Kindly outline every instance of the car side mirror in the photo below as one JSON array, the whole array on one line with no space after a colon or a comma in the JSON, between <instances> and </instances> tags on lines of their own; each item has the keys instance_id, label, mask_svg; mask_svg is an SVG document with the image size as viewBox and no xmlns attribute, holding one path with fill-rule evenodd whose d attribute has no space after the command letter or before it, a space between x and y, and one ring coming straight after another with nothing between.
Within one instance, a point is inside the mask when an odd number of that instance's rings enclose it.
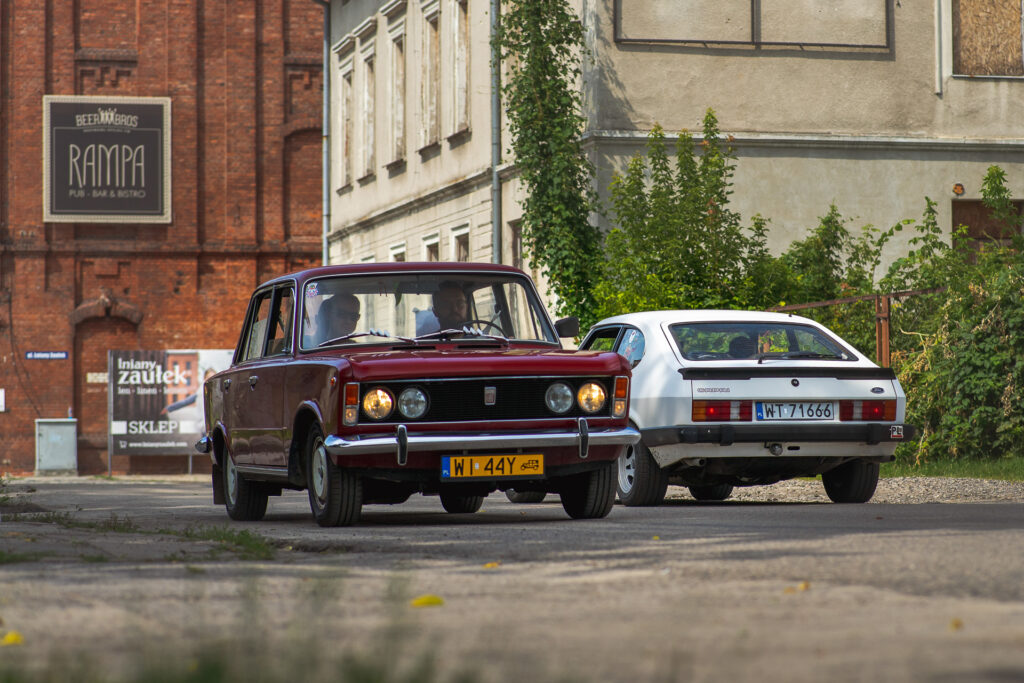
<instances>
[{"instance_id":1,"label":"car side mirror","mask_svg":"<svg viewBox=\"0 0 1024 683\"><path fill-rule=\"evenodd\" d=\"M570 316L565 318L560 319L555 322L555 328L557 333L560 338L564 338L575 337L579 335L580 326L578 318L574 316Z\"/></svg>"}]
</instances>

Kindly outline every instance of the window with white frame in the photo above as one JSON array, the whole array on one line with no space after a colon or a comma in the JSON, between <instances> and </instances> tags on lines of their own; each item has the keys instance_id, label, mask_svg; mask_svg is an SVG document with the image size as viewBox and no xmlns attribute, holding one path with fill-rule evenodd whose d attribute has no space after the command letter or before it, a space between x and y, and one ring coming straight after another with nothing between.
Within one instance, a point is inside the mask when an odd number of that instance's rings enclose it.
<instances>
[{"instance_id":1,"label":"window with white frame","mask_svg":"<svg viewBox=\"0 0 1024 683\"><path fill-rule=\"evenodd\" d=\"M441 68L440 59L440 7L439 0L433 0L422 5L423 23L423 46L421 58L423 71L421 81L422 107L421 116L421 148L433 145L439 141L440 131L441 90L440 85Z\"/></svg>"},{"instance_id":2,"label":"window with white frame","mask_svg":"<svg viewBox=\"0 0 1024 683\"><path fill-rule=\"evenodd\" d=\"M424 261L432 262L436 262L440 260L440 241L438 233L434 233L423 238L423 243Z\"/></svg>"},{"instance_id":3,"label":"window with white frame","mask_svg":"<svg viewBox=\"0 0 1024 683\"><path fill-rule=\"evenodd\" d=\"M393 262L406 262L406 245L403 241L402 243L396 244L389 247L389 260Z\"/></svg>"},{"instance_id":4,"label":"window with white frame","mask_svg":"<svg viewBox=\"0 0 1024 683\"><path fill-rule=\"evenodd\" d=\"M391 163L402 161L405 157L405 93L406 89L405 62L405 26L404 19L389 28L391 49L390 92L390 103Z\"/></svg>"},{"instance_id":5,"label":"window with white frame","mask_svg":"<svg viewBox=\"0 0 1024 683\"><path fill-rule=\"evenodd\" d=\"M469 126L469 106L470 102L469 91L470 60L469 39L469 7L468 0L453 0L454 17L452 22L453 38L453 54L454 60L452 72L452 133L456 134L467 130Z\"/></svg>"},{"instance_id":6,"label":"window with white frame","mask_svg":"<svg viewBox=\"0 0 1024 683\"><path fill-rule=\"evenodd\" d=\"M451 248L452 260L464 262L470 260L469 226L453 229L451 233Z\"/></svg>"},{"instance_id":7,"label":"window with white frame","mask_svg":"<svg viewBox=\"0 0 1024 683\"><path fill-rule=\"evenodd\" d=\"M352 183L353 129L354 100L353 91L353 61L350 55L340 66L339 119L341 123L341 132L339 144L340 171L339 188L346 187Z\"/></svg>"},{"instance_id":8,"label":"window with white frame","mask_svg":"<svg viewBox=\"0 0 1024 683\"><path fill-rule=\"evenodd\" d=\"M375 122L376 86L375 61L375 42L371 40L364 43L361 55L363 68L363 100L362 105L363 111L362 162L363 160L362 177L374 175L376 162L375 155L376 145Z\"/></svg>"}]
</instances>

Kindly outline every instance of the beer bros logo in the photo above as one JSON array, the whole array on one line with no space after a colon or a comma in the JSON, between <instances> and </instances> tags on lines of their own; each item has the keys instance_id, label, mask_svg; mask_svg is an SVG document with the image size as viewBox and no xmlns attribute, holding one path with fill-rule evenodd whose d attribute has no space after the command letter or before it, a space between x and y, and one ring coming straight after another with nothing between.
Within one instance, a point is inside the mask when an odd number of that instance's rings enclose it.
<instances>
[{"instance_id":1,"label":"beer bros logo","mask_svg":"<svg viewBox=\"0 0 1024 683\"><path fill-rule=\"evenodd\" d=\"M96 113L75 114L75 126L81 128L88 128L101 126L106 127L137 128L140 116L131 114L118 114L116 108L98 108Z\"/></svg>"}]
</instances>

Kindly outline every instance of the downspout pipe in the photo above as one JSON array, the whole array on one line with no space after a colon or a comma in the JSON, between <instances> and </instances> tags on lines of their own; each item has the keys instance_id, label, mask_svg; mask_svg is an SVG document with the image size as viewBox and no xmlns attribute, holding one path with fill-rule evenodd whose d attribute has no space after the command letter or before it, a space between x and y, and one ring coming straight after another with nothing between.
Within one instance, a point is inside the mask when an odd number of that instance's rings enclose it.
<instances>
[{"instance_id":1,"label":"downspout pipe","mask_svg":"<svg viewBox=\"0 0 1024 683\"><path fill-rule=\"evenodd\" d=\"M491 149L492 217L492 262L502 264L502 192L499 168L501 161L501 98L500 93L501 81L500 76L501 54L497 41L500 24L500 0L491 0L490 9L491 65Z\"/></svg>"},{"instance_id":2,"label":"downspout pipe","mask_svg":"<svg viewBox=\"0 0 1024 683\"><path fill-rule=\"evenodd\" d=\"M322 110L322 241L322 265L328 265L328 236L330 228L330 133L330 85L331 81L330 58L331 32L331 5L329 0L312 0L323 7L323 32L322 49L323 55L322 78L322 93L323 97Z\"/></svg>"}]
</instances>

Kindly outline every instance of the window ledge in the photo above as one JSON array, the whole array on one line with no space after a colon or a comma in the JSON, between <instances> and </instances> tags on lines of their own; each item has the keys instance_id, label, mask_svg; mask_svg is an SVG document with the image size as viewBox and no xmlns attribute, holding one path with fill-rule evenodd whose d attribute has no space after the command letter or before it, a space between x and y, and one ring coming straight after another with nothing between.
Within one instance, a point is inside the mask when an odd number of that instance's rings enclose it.
<instances>
[{"instance_id":1,"label":"window ledge","mask_svg":"<svg viewBox=\"0 0 1024 683\"><path fill-rule=\"evenodd\" d=\"M384 168L392 175L399 173L405 170L406 164L405 158L397 158L385 164Z\"/></svg>"},{"instance_id":2,"label":"window ledge","mask_svg":"<svg viewBox=\"0 0 1024 683\"><path fill-rule=\"evenodd\" d=\"M374 181L376 178L375 172L369 171L357 179L357 181L361 187L362 186Z\"/></svg>"},{"instance_id":3,"label":"window ledge","mask_svg":"<svg viewBox=\"0 0 1024 683\"><path fill-rule=\"evenodd\" d=\"M429 156L435 154L439 151L440 147L440 142L435 140L426 144L418 149L417 152L422 156Z\"/></svg>"},{"instance_id":4,"label":"window ledge","mask_svg":"<svg viewBox=\"0 0 1024 683\"><path fill-rule=\"evenodd\" d=\"M340 196L348 193L353 190L353 186L350 182L336 189L336 194Z\"/></svg>"},{"instance_id":5,"label":"window ledge","mask_svg":"<svg viewBox=\"0 0 1024 683\"><path fill-rule=\"evenodd\" d=\"M471 131L468 125L466 125L452 133L446 137L447 142L452 146L460 144L466 141L471 135Z\"/></svg>"}]
</instances>

